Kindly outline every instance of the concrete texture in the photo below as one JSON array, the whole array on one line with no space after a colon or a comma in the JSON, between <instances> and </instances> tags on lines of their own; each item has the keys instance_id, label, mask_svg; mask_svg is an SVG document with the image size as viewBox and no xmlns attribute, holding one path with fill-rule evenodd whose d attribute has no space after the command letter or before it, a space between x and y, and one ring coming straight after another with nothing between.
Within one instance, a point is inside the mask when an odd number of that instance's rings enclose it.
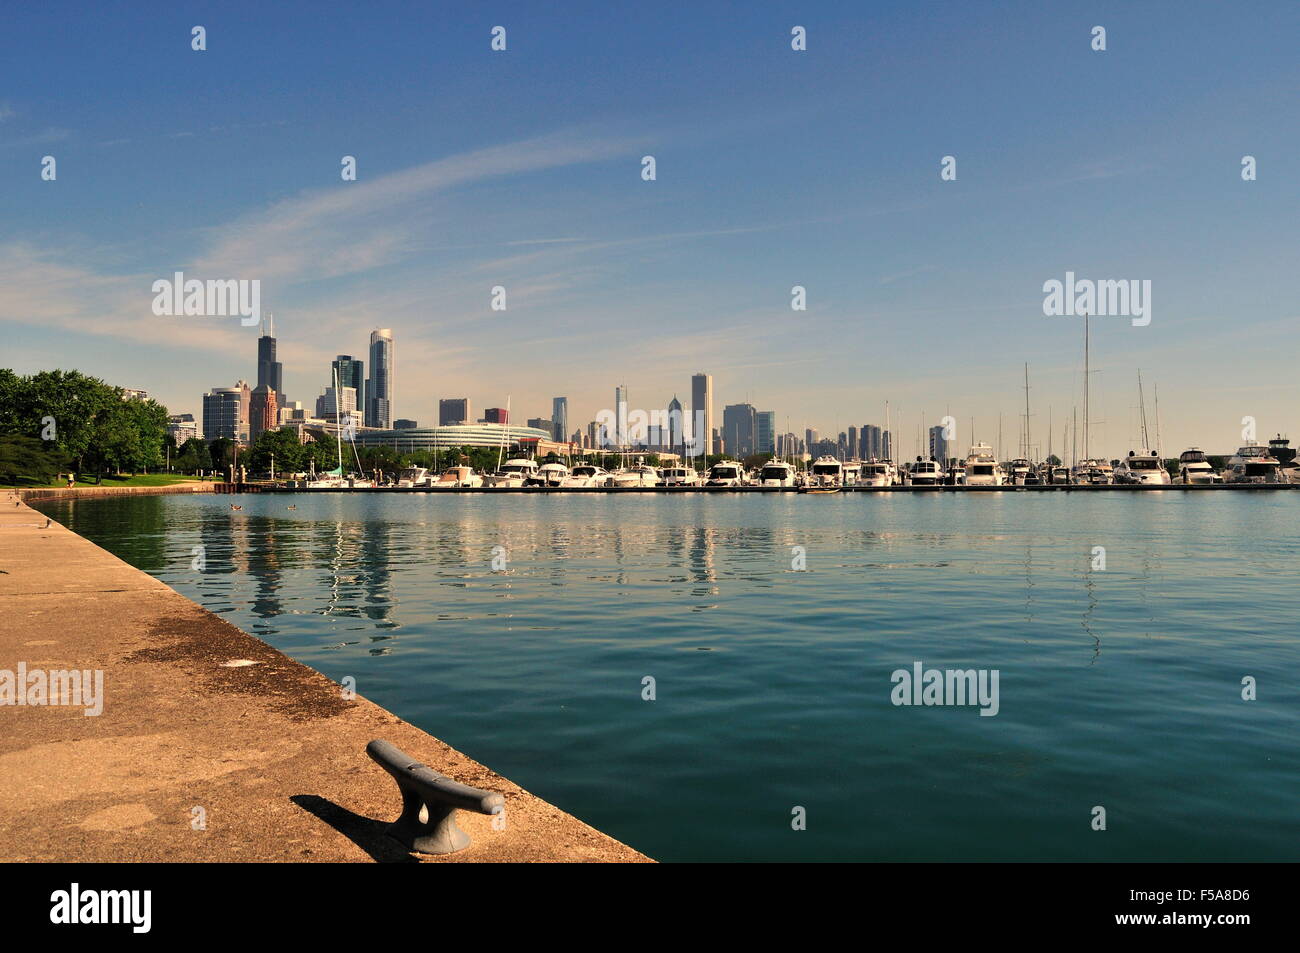
<instances>
[{"instance_id":1,"label":"concrete texture","mask_svg":"<svg viewBox=\"0 0 1300 953\"><path fill-rule=\"evenodd\" d=\"M0 706L0 861L596 861L641 862L649 859L551 805L362 697L347 701L338 685L219 618L163 584L36 512L7 491L0 493L0 670L98 669L104 671L104 713L93 718L70 706ZM493 818L461 811L457 821L474 842L462 852L435 859L409 854L382 832L401 812L395 782L365 755L365 744L380 737L457 781L505 795L505 829L493 830ZM207 829L197 829L195 807L203 809Z\"/></svg>"}]
</instances>

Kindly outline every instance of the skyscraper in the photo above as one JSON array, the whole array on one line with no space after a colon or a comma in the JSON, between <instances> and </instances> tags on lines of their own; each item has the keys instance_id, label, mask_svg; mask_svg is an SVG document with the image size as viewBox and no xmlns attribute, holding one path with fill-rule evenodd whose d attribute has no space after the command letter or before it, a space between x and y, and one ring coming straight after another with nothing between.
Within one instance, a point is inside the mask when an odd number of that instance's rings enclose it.
<instances>
[{"instance_id":1,"label":"skyscraper","mask_svg":"<svg viewBox=\"0 0 1300 953\"><path fill-rule=\"evenodd\" d=\"M282 377L282 364L276 360L277 341L273 334L273 321L268 313L268 320L263 333L258 339L258 354L257 387L265 386L274 391L277 405L285 405L288 401L283 392Z\"/></svg>"},{"instance_id":2,"label":"skyscraper","mask_svg":"<svg viewBox=\"0 0 1300 953\"><path fill-rule=\"evenodd\" d=\"M357 397L357 409L365 409L365 377L364 370L365 362L356 360L351 355L338 355L331 367L331 376L327 386L334 386L336 373L339 387L350 387L354 389Z\"/></svg>"},{"instance_id":3,"label":"skyscraper","mask_svg":"<svg viewBox=\"0 0 1300 953\"><path fill-rule=\"evenodd\" d=\"M949 448L949 442L944 435L944 429L941 425L929 428L929 455L943 464L948 458L950 453Z\"/></svg>"},{"instance_id":4,"label":"skyscraper","mask_svg":"<svg viewBox=\"0 0 1300 953\"><path fill-rule=\"evenodd\" d=\"M249 438L249 427L251 390L247 382L241 379L236 386L240 392L240 408L238 441L247 442Z\"/></svg>"},{"instance_id":5,"label":"skyscraper","mask_svg":"<svg viewBox=\"0 0 1300 953\"><path fill-rule=\"evenodd\" d=\"M366 385L365 404L365 426L390 430L392 418L394 357L394 341L391 329L377 329L371 332L369 349L370 375Z\"/></svg>"},{"instance_id":6,"label":"skyscraper","mask_svg":"<svg viewBox=\"0 0 1300 953\"><path fill-rule=\"evenodd\" d=\"M666 426L667 431L665 435L666 449L673 453L684 453L684 413L682 405L675 394L668 406L668 420Z\"/></svg>"},{"instance_id":7,"label":"skyscraper","mask_svg":"<svg viewBox=\"0 0 1300 953\"><path fill-rule=\"evenodd\" d=\"M471 404L469 398L454 398L439 400L439 426L447 426L473 423L471 412Z\"/></svg>"},{"instance_id":8,"label":"skyscraper","mask_svg":"<svg viewBox=\"0 0 1300 953\"><path fill-rule=\"evenodd\" d=\"M769 411L756 413L755 452L772 454L776 452L775 412Z\"/></svg>"},{"instance_id":9,"label":"skyscraper","mask_svg":"<svg viewBox=\"0 0 1300 953\"><path fill-rule=\"evenodd\" d=\"M568 424L567 397L554 397L553 402L552 424L554 439L558 442L563 442L568 439Z\"/></svg>"},{"instance_id":10,"label":"skyscraper","mask_svg":"<svg viewBox=\"0 0 1300 953\"><path fill-rule=\"evenodd\" d=\"M250 394L249 417L249 439L255 442L263 431L275 429L278 423L277 392L267 384L259 384Z\"/></svg>"},{"instance_id":11,"label":"skyscraper","mask_svg":"<svg viewBox=\"0 0 1300 953\"><path fill-rule=\"evenodd\" d=\"M485 411L484 422L502 425L508 425L509 421L508 409L502 408L489 408Z\"/></svg>"},{"instance_id":12,"label":"skyscraper","mask_svg":"<svg viewBox=\"0 0 1300 953\"><path fill-rule=\"evenodd\" d=\"M694 443L694 453L698 455L708 455L715 452L713 439L714 425L712 407L713 395L712 378L709 374L701 372L692 376L692 392L690 412L690 435Z\"/></svg>"},{"instance_id":13,"label":"skyscraper","mask_svg":"<svg viewBox=\"0 0 1300 953\"><path fill-rule=\"evenodd\" d=\"M727 405L724 409L723 424L723 439L727 454L739 459L755 453L756 419L756 410L751 404Z\"/></svg>"},{"instance_id":14,"label":"skyscraper","mask_svg":"<svg viewBox=\"0 0 1300 953\"><path fill-rule=\"evenodd\" d=\"M628 429L628 391L626 385L617 385L615 393L615 432L613 436L616 446L621 447L627 446L629 442Z\"/></svg>"},{"instance_id":15,"label":"skyscraper","mask_svg":"<svg viewBox=\"0 0 1300 953\"><path fill-rule=\"evenodd\" d=\"M205 439L210 441L219 438L224 438L239 441L241 431L241 409L242 389L238 387L214 388L203 396L203 430Z\"/></svg>"}]
</instances>

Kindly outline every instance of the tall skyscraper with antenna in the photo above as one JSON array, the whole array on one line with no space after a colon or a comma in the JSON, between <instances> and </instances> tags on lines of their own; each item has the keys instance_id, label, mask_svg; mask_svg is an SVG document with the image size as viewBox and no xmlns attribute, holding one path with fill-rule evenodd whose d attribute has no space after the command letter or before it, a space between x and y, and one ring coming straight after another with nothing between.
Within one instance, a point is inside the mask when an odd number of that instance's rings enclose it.
<instances>
[{"instance_id":1,"label":"tall skyscraper with antenna","mask_svg":"<svg viewBox=\"0 0 1300 953\"><path fill-rule=\"evenodd\" d=\"M282 371L282 364L276 360L277 354L277 342L273 332L273 316L268 312L267 319L262 322L262 333L258 341L257 387L265 386L275 393L277 406L285 406L287 401L283 392Z\"/></svg>"}]
</instances>

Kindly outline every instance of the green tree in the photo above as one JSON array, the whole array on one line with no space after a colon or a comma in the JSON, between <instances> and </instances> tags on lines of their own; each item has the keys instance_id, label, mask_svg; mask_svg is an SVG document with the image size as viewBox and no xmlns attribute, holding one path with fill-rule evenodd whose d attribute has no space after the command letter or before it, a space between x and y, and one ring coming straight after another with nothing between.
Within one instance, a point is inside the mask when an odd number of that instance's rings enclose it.
<instances>
[{"instance_id":1,"label":"green tree","mask_svg":"<svg viewBox=\"0 0 1300 953\"><path fill-rule=\"evenodd\" d=\"M39 485L51 483L69 467L71 461L67 454L39 438L17 434L0 434L0 483L11 486L31 483Z\"/></svg>"},{"instance_id":2,"label":"green tree","mask_svg":"<svg viewBox=\"0 0 1300 953\"><path fill-rule=\"evenodd\" d=\"M249 468L258 471L270 471L273 457L276 472L299 472L307 469L308 453L292 429L277 429L262 432L249 450Z\"/></svg>"}]
</instances>

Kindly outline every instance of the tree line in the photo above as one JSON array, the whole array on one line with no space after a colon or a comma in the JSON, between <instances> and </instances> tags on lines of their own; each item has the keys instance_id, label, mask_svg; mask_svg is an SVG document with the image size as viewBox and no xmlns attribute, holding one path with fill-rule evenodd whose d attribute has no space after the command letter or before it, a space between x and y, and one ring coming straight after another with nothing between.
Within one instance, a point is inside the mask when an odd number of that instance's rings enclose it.
<instances>
[{"instance_id":1,"label":"tree line","mask_svg":"<svg viewBox=\"0 0 1300 953\"><path fill-rule=\"evenodd\" d=\"M0 369L0 481L12 484L23 482L47 483L68 472L96 474L145 472L164 466L168 409L152 400L124 399L124 389L77 371L43 371L29 376L19 375L10 369Z\"/></svg>"}]
</instances>

